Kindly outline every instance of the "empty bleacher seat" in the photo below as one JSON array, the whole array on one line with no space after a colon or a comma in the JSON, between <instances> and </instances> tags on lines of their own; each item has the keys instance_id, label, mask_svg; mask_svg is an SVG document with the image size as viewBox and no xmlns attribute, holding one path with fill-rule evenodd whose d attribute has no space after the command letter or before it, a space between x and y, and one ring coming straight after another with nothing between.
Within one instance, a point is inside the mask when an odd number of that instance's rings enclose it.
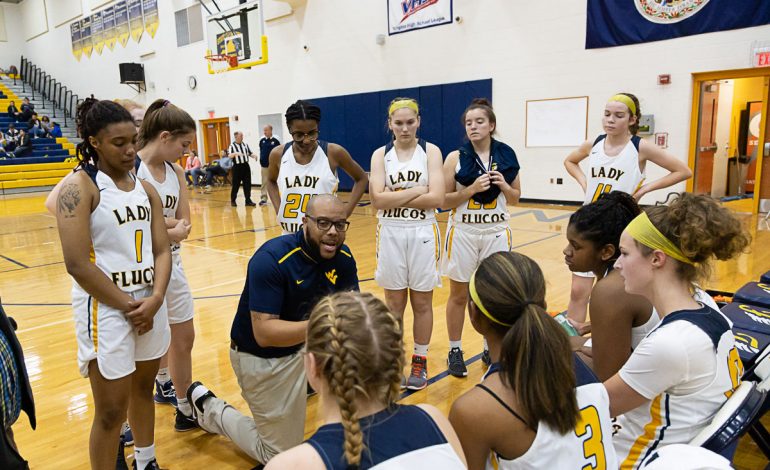
<instances>
[{"instance_id":1,"label":"empty bleacher seat","mask_svg":"<svg viewBox=\"0 0 770 470\"><path fill-rule=\"evenodd\" d=\"M761 307L770 308L770 284L759 282L749 282L737 291L734 296L734 301L744 303Z\"/></svg>"}]
</instances>

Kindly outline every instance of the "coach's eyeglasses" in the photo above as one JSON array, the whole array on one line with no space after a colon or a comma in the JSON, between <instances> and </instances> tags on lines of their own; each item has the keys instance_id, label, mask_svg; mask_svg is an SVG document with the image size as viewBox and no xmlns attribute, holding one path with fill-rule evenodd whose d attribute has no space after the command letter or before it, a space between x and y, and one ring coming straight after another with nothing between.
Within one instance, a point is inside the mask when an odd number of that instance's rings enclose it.
<instances>
[{"instance_id":1,"label":"coach's eyeglasses","mask_svg":"<svg viewBox=\"0 0 770 470\"><path fill-rule=\"evenodd\" d=\"M306 133L297 131L298 132L291 132L292 139L296 142L303 142L306 138L312 141L316 141L319 137L319 132L317 129Z\"/></svg>"},{"instance_id":2,"label":"coach's eyeglasses","mask_svg":"<svg viewBox=\"0 0 770 470\"><path fill-rule=\"evenodd\" d=\"M344 232L348 230L350 222L346 220L340 221L334 221L324 218L320 217L318 218L306 215L307 218L315 222L319 230L324 231L329 231L333 225L336 231L340 232Z\"/></svg>"}]
</instances>

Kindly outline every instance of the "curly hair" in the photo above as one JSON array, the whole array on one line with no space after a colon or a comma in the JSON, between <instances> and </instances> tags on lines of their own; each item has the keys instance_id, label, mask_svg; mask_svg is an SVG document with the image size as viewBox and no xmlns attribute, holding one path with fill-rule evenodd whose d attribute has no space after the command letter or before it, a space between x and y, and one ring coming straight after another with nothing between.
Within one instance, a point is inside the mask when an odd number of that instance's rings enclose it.
<instances>
[{"instance_id":1,"label":"curly hair","mask_svg":"<svg viewBox=\"0 0 770 470\"><path fill-rule=\"evenodd\" d=\"M112 124L127 122L133 123L132 117L124 107L112 101L95 99L93 95L78 105L76 115L76 126L79 137L83 140L76 147L76 155L79 167L84 167L90 164L95 166L98 161L98 154L96 150L91 144L89 138L96 135L102 130Z\"/></svg>"},{"instance_id":2,"label":"curly hair","mask_svg":"<svg viewBox=\"0 0 770 470\"><path fill-rule=\"evenodd\" d=\"M626 227L641 211L633 197L626 193L618 191L613 191L609 193L604 193L593 203L583 206L571 215L569 221L569 226L578 233L580 237L592 243L595 248L599 249L607 245L613 245L615 255L607 262L613 262L619 255L619 242L621 234Z\"/></svg>"},{"instance_id":3,"label":"curly hair","mask_svg":"<svg viewBox=\"0 0 770 470\"><path fill-rule=\"evenodd\" d=\"M750 236L743 228L740 222L730 210L722 206L714 199L709 196L684 193L679 195L667 206L655 206L646 210L649 219L658 230L679 248L686 257L693 261L693 265L671 259L677 266L678 273L686 280L694 284L709 279L711 274L711 257L720 260L728 260L745 251L751 240ZM644 254L648 255L653 250L636 242Z\"/></svg>"},{"instance_id":4,"label":"curly hair","mask_svg":"<svg viewBox=\"0 0 770 470\"><path fill-rule=\"evenodd\" d=\"M363 436L359 423L357 404L361 399L390 406L399 396L402 370L404 363L402 331L399 322L383 302L370 293L342 292L323 298L311 312L308 326L307 351L314 354L319 371L327 382L340 410L345 439L344 452L348 465L359 466L364 447Z\"/></svg>"}]
</instances>

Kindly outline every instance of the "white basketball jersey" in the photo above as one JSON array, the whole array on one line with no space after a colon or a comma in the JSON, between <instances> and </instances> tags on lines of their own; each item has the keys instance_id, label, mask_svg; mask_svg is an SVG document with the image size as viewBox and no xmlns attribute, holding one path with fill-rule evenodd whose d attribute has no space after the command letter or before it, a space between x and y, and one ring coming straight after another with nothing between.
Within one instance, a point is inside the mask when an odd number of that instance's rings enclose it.
<instances>
[{"instance_id":1,"label":"white basketball jersey","mask_svg":"<svg viewBox=\"0 0 770 470\"><path fill-rule=\"evenodd\" d=\"M635 349L648 334L659 324L661 320L657 310L653 307L651 315L646 323L637 327L632 327L631 350ZM710 307L715 310L719 311L719 307L710 295L695 285L693 299L702 304Z\"/></svg>"},{"instance_id":2,"label":"white basketball jersey","mask_svg":"<svg viewBox=\"0 0 770 470\"><path fill-rule=\"evenodd\" d=\"M159 195L163 206L163 214L165 218L176 218L176 214L179 202L180 188L178 177L172 165L169 163L164 164L165 171L164 182L159 182L153 177L151 172L143 161L137 170L137 176L142 179L148 182L155 188ZM171 243L171 250L172 254L177 254L181 246L177 243Z\"/></svg>"},{"instance_id":3,"label":"white basketball jersey","mask_svg":"<svg viewBox=\"0 0 770 470\"><path fill-rule=\"evenodd\" d=\"M96 175L95 182L100 191L100 202L90 216L90 226L92 246L92 260L118 288L126 292L132 292L154 284L154 257L152 249L151 220L152 211L149 199L140 181L135 178L133 191L123 191L118 188L110 177L99 171Z\"/></svg>"},{"instance_id":4,"label":"white basketball jersey","mask_svg":"<svg viewBox=\"0 0 770 470\"><path fill-rule=\"evenodd\" d=\"M618 417L616 421L617 432L613 438L621 469L639 469L643 461L655 450L667 445L688 443L707 425L740 383L740 379L743 369L735 344L730 322L720 312L712 310L712 319L676 319L677 311L666 317L656 329L648 335L645 341L664 329L674 329L673 336L693 340L693 330L689 326L694 325L707 335L711 342L716 341L716 369L713 380L707 385L694 392L686 394L675 393L670 389L663 392L641 406ZM715 319L721 318L722 328L714 327Z\"/></svg>"},{"instance_id":5,"label":"white basketball jersey","mask_svg":"<svg viewBox=\"0 0 770 470\"><path fill-rule=\"evenodd\" d=\"M619 154L615 156L607 156L604 149L606 135L601 135L596 140L590 152L588 160L588 167L587 184L584 205L595 201L603 193L608 193L612 191L621 191L632 195L641 185L645 177L639 166L639 144L640 138L634 135Z\"/></svg>"},{"instance_id":6,"label":"white basketball jersey","mask_svg":"<svg viewBox=\"0 0 770 470\"><path fill-rule=\"evenodd\" d=\"M281 200L277 218L284 232L289 233L296 232L301 227L303 218L310 198L315 195L336 193L338 182L337 175L332 172L328 158L323 149L324 145L319 141L315 152L311 161L306 165L298 164L293 154L293 145L288 144L281 159L278 178L278 184Z\"/></svg>"},{"instance_id":7,"label":"white basketball jersey","mask_svg":"<svg viewBox=\"0 0 770 470\"><path fill-rule=\"evenodd\" d=\"M509 218L509 213L505 196L501 191L497 198L492 202L485 204L479 203L472 198L451 211L450 220L452 226L484 232L501 230L507 227L507 222ZM456 190L459 191L466 187L456 181ZM455 169L455 174L461 170L459 160Z\"/></svg>"},{"instance_id":8,"label":"white basketball jersey","mask_svg":"<svg viewBox=\"0 0 770 470\"><path fill-rule=\"evenodd\" d=\"M575 430L564 435L558 433L543 423L539 423L535 439L525 454L514 460L504 460L495 455L491 456L486 465L487 470L552 469L577 470L588 468L607 470L617 469L618 463L612 440L612 423L609 413L609 400L605 387L600 383L582 385L575 390L580 414Z\"/></svg>"},{"instance_id":9,"label":"white basketball jersey","mask_svg":"<svg viewBox=\"0 0 770 470\"><path fill-rule=\"evenodd\" d=\"M417 186L428 186L429 182L428 171L428 157L425 149L428 144L420 140L415 147L412 157L407 161L403 162L399 161L394 144L387 145L384 157L385 177L385 186L392 191L397 191ZM382 224L405 222L413 222L431 224L435 222L435 210L429 209L420 209L405 207L399 207L377 211L377 216Z\"/></svg>"}]
</instances>

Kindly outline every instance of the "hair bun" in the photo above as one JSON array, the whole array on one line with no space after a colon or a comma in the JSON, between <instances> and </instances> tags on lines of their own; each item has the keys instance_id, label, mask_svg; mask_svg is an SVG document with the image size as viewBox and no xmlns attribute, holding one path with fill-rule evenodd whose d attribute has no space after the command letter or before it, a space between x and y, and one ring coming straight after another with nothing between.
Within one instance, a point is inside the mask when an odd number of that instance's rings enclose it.
<instances>
[{"instance_id":1,"label":"hair bun","mask_svg":"<svg viewBox=\"0 0 770 470\"><path fill-rule=\"evenodd\" d=\"M492 104L485 98L474 98L471 103L471 104L485 106L492 108Z\"/></svg>"}]
</instances>

